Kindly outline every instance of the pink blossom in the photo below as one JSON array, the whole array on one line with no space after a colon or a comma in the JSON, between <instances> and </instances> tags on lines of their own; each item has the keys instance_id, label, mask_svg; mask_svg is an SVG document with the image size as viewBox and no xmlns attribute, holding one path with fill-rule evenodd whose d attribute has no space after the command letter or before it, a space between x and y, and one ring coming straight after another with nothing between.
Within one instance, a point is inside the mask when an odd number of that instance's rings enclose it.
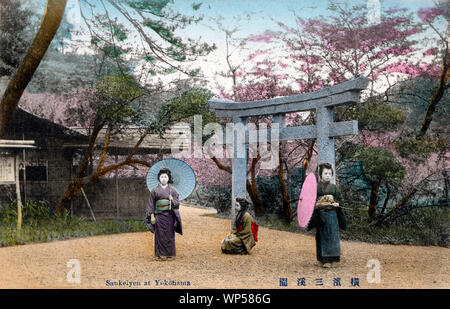
<instances>
[{"instance_id":1,"label":"pink blossom","mask_svg":"<svg viewBox=\"0 0 450 309\"><path fill-rule=\"evenodd\" d=\"M435 48L431 48L429 49L424 52L423 53L424 56L431 55L436 55L437 53L437 49Z\"/></svg>"},{"instance_id":2,"label":"pink blossom","mask_svg":"<svg viewBox=\"0 0 450 309\"><path fill-rule=\"evenodd\" d=\"M249 61L252 60L257 57L261 55L267 54L267 52L259 51L257 52L256 52L250 55L248 59Z\"/></svg>"},{"instance_id":3,"label":"pink blossom","mask_svg":"<svg viewBox=\"0 0 450 309\"><path fill-rule=\"evenodd\" d=\"M306 62L310 64L318 64L323 62L322 58L317 56L307 56L305 59Z\"/></svg>"},{"instance_id":4,"label":"pink blossom","mask_svg":"<svg viewBox=\"0 0 450 309\"><path fill-rule=\"evenodd\" d=\"M419 76L433 78L438 78L440 75L440 68L438 64L433 63L422 65L414 65L407 63L399 62L401 63L396 63L390 64L378 70L371 76L374 80L379 74L383 72L390 73L401 73L411 75L417 77Z\"/></svg>"},{"instance_id":5,"label":"pink blossom","mask_svg":"<svg viewBox=\"0 0 450 309\"><path fill-rule=\"evenodd\" d=\"M287 47L291 50L293 50L293 51L297 49L290 41L286 41L285 43Z\"/></svg>"},{"instance_id":6,"label":"pink blossom","mask_svg":"<svg viewBox=\"0 0 450 309\"><path fill-rule=\"evenodd\" d=\"M336 72L331 72L328 74L331 79L334 83L335 84L337 84L343 81L344 80L344 76L340 73Z\"/></svg>"},{"instance_id":7,"label":"pink blossom","mask_svg":"<svg viewBox=\"0 0 450 309\"><path fill-rule=\"evenodd\" d=\"M21 97L20 105L23 109L35 115L49 120L64 126L70 126L87 127L93 123L96 113L96 105L98 102L94 88L80 88L64 94L50 94L52 93L34 94L26 93Z\"/></svg>"},{"instance_id":8,"label":"pink blossom","mask_svg":"<svg viewBox=\"0 0 450 309\"><path fill-rule=\"evenodd\" d=\"M299 86L300 92L301 93L307 92L308 85L306 81L302 80L298 80L296 81L298 88Z\"/></svg>"},{"instance_id":9,"label":"pink blossom","mask_svg":"<svg viewBox=\"0 0 450 309\"><path fill-rule=\"evenodd\" d=\"M296 34L296 33L293 29L288 27L282 23L280 22L278 22L278 24L281 28L287 32L292 34Z\"/></svg>"},{"instance_id":10,"label":"pink blossom","mask_svg":"<svg viewBox=\"0 0 450 309\"><path fill-rule=\"evenodd\" d=\"M217 86L216 91L216 93L219 98L223 100L231 100L230 96L225 93L223 88L221 86Z\"/></svg>"},{"instance_id":11,"label":"pink blossom","mask_svg":"<svg viewBox=\"0 0 450 309\"><path fill-rule=\"evenodd\" d=\"M404 8L391 8L393 9L389 9L385 11L386 13L391 14L391 13L404 12L408 9Z\"/></svg>"},{"instance_id":12,"label":"pink blossom","mask_svg":"<svg viewBox=\"0 0 450 309\"><path fill-rule=\"evenodd\" d=\"M283 69L288 67L288 65L283 63L280 61L279 60L278 64L282 69L283 67Z\"/></svg>"},{"instance_id":13,"label":"pink blossom","mask_svg":"<svg viewBox=\"0 0 450 309\"><path fill-rule=\"evenodd\" d=\"M317 69L307 65L301 65L300 68L301 71L306 73L307 74L312 74L318 71Z\"/></svg>"},{"instance_id":14,"label":"pink blossom","mask_svg":"<svg viewBox=\"0 0 450 309\"><path fill-rule=\"evenodd\" d=\"M313 91L324 87L325 84L323 80L318 79L314 79L308 83L306 80L296 80L296 83L299 88L299 93L305 93Z\"/></svg>"},{"instance_id":15,"label":"pink blossom","mask_svg":"<svg viewBox=\"0 0 450 309\"><path fill-rule=\"evenodd\" d=\"M351 63L339 57L332 56L331 59L338 64L343 67L348 71L351 72L353 71L353 67L352 67Z\"/></svg>"},{"instance_id":16,"label":"pink blossom","mask_svg":"<svg viewBox=\"0 0 450 309\"><path fill-rule=\"evenodd\" d=\"M364 24L365 21L366 20L360 17L358 17L354 19L350 22L353 24L360 26L363 24Z\"/></svg>"},{"instance_id":17,"label":"pink blossom","mask_svg":"<svg viewBox=\"0 0 450 309\"><path fill-rule=\"evenodd\" d=\"M248 38L247 41L252 42L256 42L267 43L267 44L272 42L272 40L278 38L278 37L276 34L272 33L264 33L266 34L258 35L254 35Z\"/></svg>"},{"instance_id":18,"label":"pink blossom","mask_svg":"<svg viewBox=\"0 0 450 309\"><path fill-rule=\"evenodd\" d=\"M410 46L392 46L377 52L373 57L372 55L371 59L378 59L386 56L393 55L399 56L402 55L406 55L414 51L414 50L415 49Z\"/></svg>"},{"instance_id":19,"label":"pink blossom","mask_svg":"<svg viewBox=\"0 0 450 309\"><path fill-rule=\"evenodd\" d=\"M254 73L254 74L258 76L271 77L278 79L286 79L286 75L276 74L275 73L269 70L266 70L258 68Z\"/></svg>"},{"instance_id":20,"label":"pink blossom","mask_svg":"<svg viewBox=\"0 0 450 309\"><path fill-rule=\"evenodd\" d=\"M271 67L274 65L269 61L259 61L258 63L257 61L257 66L262 66Z\"/></svg>"},{"instance_id":21,"label":"pink blossom","mask_svg":"<svg viewBox=\"0 0 450 309\"><path fill-rule=\"evenodd\" d=\"M366 7L365 5L356 5L358 6L354 6L353 5L352 10L357 11L367 8Z\"/></svg>"},{"instance_id":22,"label":"pink blossom","mask_svg":"<svg viewBox=\"0 0 450 309\"><path fill-rule=\"evenodd\" d=\"M253 83L242 86L238 86L236 89L236 101L252 101L266 99L275 97L280 96L285 96L292 95L294 92L289 88L278 85L277 81L272 80L268 80L264 82Z\"/></svg>"},{"instance_id":23,"label":"pink blossom","mask_svg":"<svg viewBox=\"0 0 450 309\"><path fill-rule=\"evenodd\" d=\"M361 134L361 140L363 147L378 147L383 148L387 150L391 150L393 140L399 135L399 132L394 131L390 131L380 132L376 131L362 130L360 134Z\"/></svg>"},{"instance_id":24,"label":"pink blossom","mask_svg":"<svg viewBox=\"0 0 450 309\"><path fill-rule=\"evenodd\" d=\"M423 22L427 23L433 21L436 17L441 15L445 16L449 14L445 11L441 9L437 8L423 8L418 11L418 16Z\"/></svg>"}]
</instances>

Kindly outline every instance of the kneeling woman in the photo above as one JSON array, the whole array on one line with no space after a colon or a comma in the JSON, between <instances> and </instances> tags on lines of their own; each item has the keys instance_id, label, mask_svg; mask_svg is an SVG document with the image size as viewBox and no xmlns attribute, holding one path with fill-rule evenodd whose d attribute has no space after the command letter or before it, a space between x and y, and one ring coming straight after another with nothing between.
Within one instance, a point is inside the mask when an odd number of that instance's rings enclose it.
<instances>
[{"instance_id":1,"label":"kneeling woman","mask_svg":"<svg viewBox=\"0 0 450 309\"><path fill-rule=\"evenodd\" d=\"M163 260L174 258L176 254L175 245L175 232L182 234L182 230L181 219L179 213L179 205L178 192L169 184L173 183L170 169L164 168L159 171L158 176L159 183L150 193L146 210L147 226L150 231L154 233L154 243L155 255L158 259Z\"/></svg>"},{"instance_id":2,"label":"kneeling woman","mask_svg":"<svg viewBox=\"0 0 450 309\"><path fill-rule=\"evenodd\" d=\"M228 236L222 242L221 248L223 253L232 254L248 254L255 245L257 240L257 233L258 227L256 223L251 216L247 211L247 210L252 203L246 199L242 198L236 198L235 209L237 213L235 223L232 229L232 234Z\"/></svg>"}]
</instances>

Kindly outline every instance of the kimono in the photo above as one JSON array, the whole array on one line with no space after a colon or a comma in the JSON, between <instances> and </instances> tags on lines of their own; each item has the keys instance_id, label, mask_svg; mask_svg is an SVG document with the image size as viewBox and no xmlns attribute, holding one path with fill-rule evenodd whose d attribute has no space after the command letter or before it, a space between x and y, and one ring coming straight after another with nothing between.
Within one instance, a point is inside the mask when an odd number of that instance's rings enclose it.
<instances>
[{"instance_id":1,"label":"kimono","mask_svg":"<svg viewBox=\"0 0 450 309\"><path fill-rule=\"evenodd\" d=\"M317 260L323 263L332 262L340 262L340 233L339 228L346 230L346 223L344 215L341 208L331 206L320 208L319 209L317 204L307 228L309 230L316 228L316 233L315 237L316 241L316 252ZM321 196L328 195L332 195L335 202L339 202L339 192L335 184L319 182L318 186L317 195L318 200Z\"/></svg>"},{"instance_id":2,"label":"kimono","mask_svg":"<svg viewBox=\"0 0 450 309\"><path fill-rule=\"evenodd\" d=\"M175 232L176 232L182 235L182 227L181 220L178 209L179 209L179 200L177 191L169 185L165 189L158 184L150 193L146 208L147 226L152 233L154 233L154 242L155 256L163 256L167 257L176 255L175 244ZM149 219L151 214L155 214L156 219L155 224L152 224ZM172 195L173 199L171 203L169 201L169 196Z\"/></svg>"},{"instance_id":3,"label":"kimono","mask_svg":"<svg viewBox=\"0 0 450 309\"><path fill-rule=\"evenodd\" d=\"M250 214L247 211L243 216L240 224L236 229L236 225L233 226L232 232L233 236L225 238L222 242L222 252L229 254L248 254L255 245L256 244L254 234L255 233L252 229L252 224L254 227L254 221Z\"/></svg>"}]
</instances>

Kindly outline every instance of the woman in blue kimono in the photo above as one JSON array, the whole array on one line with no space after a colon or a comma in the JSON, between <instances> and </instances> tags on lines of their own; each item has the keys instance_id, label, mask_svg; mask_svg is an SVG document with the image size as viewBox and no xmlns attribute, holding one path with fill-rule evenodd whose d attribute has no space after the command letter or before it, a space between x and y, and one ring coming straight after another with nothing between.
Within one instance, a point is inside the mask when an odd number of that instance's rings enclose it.
<instances>
[{"instance_id":1,"label":"woman in blue kimono","mask_svg":"<svg viewBox=\"0 0 450 309\"><path fill-rule=\"evenodd\" d=\"M319 164L319 181L317 191L317 202L312 216L307 228L309 230L316 228L316 255L320 265L326 268L337 265L340 261L340 233L339 229L346 229L346 221L342 209L339 205L340 196L337 186L331 182L333 174L332 164L327 163Z\"/></svg>"},{"instance_id":2,"label":"woman in blue kimono","mask_svg":"<svg viewBox=\"0 0 450 309\"><path fill-rule=\"evenodd\" d=\"M146 223L150 231L154 233L154 243L155 255L158 260L169 260L174 258L176 254L175 245L175 232L182 234L182 230L181 219L179 213L179 205L178 192L169 184L173 183L170 169L164 168L159 171L158 176L159 183L150 193L146 208Z\"/></svg>"}]
</instances>

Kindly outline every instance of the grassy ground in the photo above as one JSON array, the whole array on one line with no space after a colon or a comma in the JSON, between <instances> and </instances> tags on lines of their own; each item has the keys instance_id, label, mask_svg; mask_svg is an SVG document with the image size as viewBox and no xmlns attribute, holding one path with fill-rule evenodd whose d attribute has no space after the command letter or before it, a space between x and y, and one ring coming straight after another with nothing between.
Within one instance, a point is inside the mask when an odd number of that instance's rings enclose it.
<instances>
[{"instance_id":1,"label":"grassy ground","mask_svg":"<svg viewBox=\"0 0 450 309\"><path fill-rule=\"evenodd\" d=\"M45 203L37 202L30 202L23 206L23 223L20 231L17 230L17 205L14 203L0 207L0 247L27 244L27 243L44 242L55 240L98 235L131 232L146 231L147 229L143 221L131 220L105 220L97 222L86 220L80 217L72 216L67 213L57 217L52 214Z\"/></svg>"}]
</instances>

